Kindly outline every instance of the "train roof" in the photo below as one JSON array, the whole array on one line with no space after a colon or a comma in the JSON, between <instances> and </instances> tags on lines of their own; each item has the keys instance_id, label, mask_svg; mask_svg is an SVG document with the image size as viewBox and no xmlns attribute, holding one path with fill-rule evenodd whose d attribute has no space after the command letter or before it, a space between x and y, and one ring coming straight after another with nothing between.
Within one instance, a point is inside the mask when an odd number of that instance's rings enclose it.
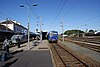
<instances>
[{"instance_id":1,"label":"train roof","mask_svg":"<svg viewBox=\"0 0 100 67\"><path fill-rule=\"evenodd\" d=\"M56 32L59 33L57 31L49 31L52 32Z\"/></svg>"}]
</instances>

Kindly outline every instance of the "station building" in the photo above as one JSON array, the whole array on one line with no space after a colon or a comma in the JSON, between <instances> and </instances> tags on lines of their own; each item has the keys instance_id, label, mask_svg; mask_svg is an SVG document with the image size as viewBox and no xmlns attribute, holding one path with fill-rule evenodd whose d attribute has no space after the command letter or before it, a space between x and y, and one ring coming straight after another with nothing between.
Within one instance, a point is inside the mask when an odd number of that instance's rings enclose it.
<instances>
[{"instance_id":1,"label":"station building","mask_svg":"<svg viewBox=\"0 0 100 67\"><path fill-rule=\"evenodd\" d=\"M20 24L19 22L11 20L8 20L0 22L0 25L2 25L6 26L6 31L10 31L7 29L9 29L15 33L27 33L28 29Z\"/></svg>"},{"instance_id":2,"label":"station building","mask_svg":"<svg viewBox=\"0 0 100 67\"><path fill-rule=\"evenodd\" d=\"M4 41L5 37L5 36L9 39L13 36L11 35L18 34L27 34L28 29L20 24L20 23L17 22L12 20L8 20L0 22L0 42Z\"/></svg>"}]
</instances>

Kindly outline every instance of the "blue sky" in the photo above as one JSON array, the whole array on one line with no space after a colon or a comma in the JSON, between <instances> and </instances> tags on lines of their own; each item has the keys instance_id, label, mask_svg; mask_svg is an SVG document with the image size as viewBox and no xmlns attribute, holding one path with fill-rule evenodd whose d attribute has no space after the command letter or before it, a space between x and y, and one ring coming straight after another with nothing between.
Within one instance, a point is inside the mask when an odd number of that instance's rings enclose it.
<instances>
[{"instance_id":1,"label":"blue sky","mask_svg":"<svg viewBox=\"0 0 100 67\"><path fill-rule=\"evenodd\" d=\"M37 21L39 25L40 21L40 19L36 17L40 16L42 17L41 22L43 23L42 28L44 30L49 30L47 31L56 30L61 33L61 23L59 22L62 22L62 18L63 18L64 28L64 30L77 29L84 30L89 29L100 30L100 0L0 0L0 21L5 20L7 18L21 22L21 24L25 26L26 28L27 26L27 20L28 14L28 10L25 6L24 8L18 7L23 4L23 5L27 5L28 6L37 3L37 6L33 6L31 7L29 17L30 15L30 29L31 31L35 31L36 28L39 29L41 28L38 26L37 25Z\"/></svg>"}]
</instances>

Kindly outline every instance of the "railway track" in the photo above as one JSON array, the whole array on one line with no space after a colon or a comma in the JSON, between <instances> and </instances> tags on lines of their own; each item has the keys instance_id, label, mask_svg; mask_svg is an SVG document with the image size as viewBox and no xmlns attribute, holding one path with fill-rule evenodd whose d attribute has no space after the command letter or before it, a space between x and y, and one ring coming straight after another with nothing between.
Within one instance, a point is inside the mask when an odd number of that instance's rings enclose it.
<instances>
[{"instance_id":1,"label":"railway track","mask_svg":"<svg viewBox=\"0 0 100 67\"><path fill-rule=\"evenodd\" d=\"M67 39L64 40L67 41L75 43L80 46L83 47L88 48L89 49L100 53L100 45L98 43L98 45L93 43L89 43L87 42L89 41L85 42L78 41Z\"/></svg>"},{"instance_id":2,"label":"railway track","mask_svg":"<svg viewBox=\"0 0 100 67\"><path fill-rule=\"evenodd\" d=\"M100 46L88 44L86 43L80 43L76 45L80 45L81 46L89 49L100 53Z\"/></svg>"},{"instance_id":3,"label":"railway track","mask_svg":"<svg viewBox=\"0 0 100 67\"><path fill-rule=\"evenodd\" d=\"M100 38L80 38L82 37L78 38L73 37L75 38L67 38L69 37L65 38L65 39L69 39L79 41L91 43L98 44L100 44Z\"/></svg>"},{"instance_id":4,"label":"railway track","mask_svg":"<svg viewBox=\"0 0 100 67\"><path fill-rule=\"evenodd\" d=\"M53 44L52 43L51 48L53 55L56 65L56 67L88 67L88 66L76 57L68 51L62 47L58 44Z\"/></svg>"}]
</instances>

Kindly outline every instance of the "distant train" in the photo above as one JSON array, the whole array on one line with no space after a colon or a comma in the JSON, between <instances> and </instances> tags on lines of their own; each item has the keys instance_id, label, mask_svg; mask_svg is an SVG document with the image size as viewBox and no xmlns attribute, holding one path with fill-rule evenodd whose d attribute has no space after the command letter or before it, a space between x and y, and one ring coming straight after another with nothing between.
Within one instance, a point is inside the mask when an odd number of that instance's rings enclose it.
<instances>
[{"instance_id":1,"label":"distant train","mask_svg":"<svg viewBox=\"0 0 100 67\"><path fill-rule=\"evenodd\" d=\"M57 44L58 40L58 32L56 31L51 31L47 34L47 38L49 42L56 42Z\"/></svg>"}]
</instances>

